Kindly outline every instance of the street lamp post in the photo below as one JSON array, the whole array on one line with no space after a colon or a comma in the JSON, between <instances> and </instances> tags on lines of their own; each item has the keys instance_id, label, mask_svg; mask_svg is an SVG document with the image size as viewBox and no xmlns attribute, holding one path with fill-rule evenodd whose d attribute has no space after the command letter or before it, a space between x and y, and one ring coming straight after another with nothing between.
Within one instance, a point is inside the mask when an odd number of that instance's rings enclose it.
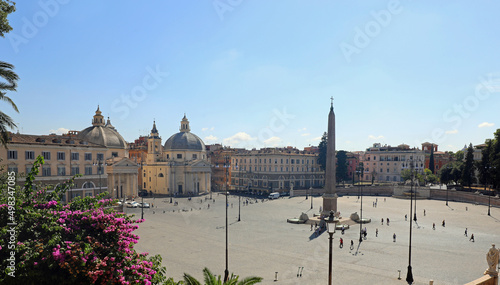
<instances>
[{"instance_id":1,"label":"street lamp post","mask_svg":"<svg viewBox=\"0 0 500 285\"><path fill-rule=\"evenodd\" d=\"M363 221L362 214L362 201L363 196L362 189L360 181L360 177L362 176L363 171L363 167L364 166L360 165L357 167L358 181L359 191L361 199L360 202L361 203L360 208L360 236L359 241L361 244L362 240L362 225Z\"/></svg>"},{"instance_id":2,"label":"street lamp post","mask_svg":"<svg viewBox=\"0 0 500 285\"><path fill-rule=\"evenodd\" d=\"M97 171L98 169L99 181L99 194L102 193L102 189L101 176L103 165L105 165L102 158L97 158L97 160L93 162L93 166L94 165L98 166ZM110 194L111 196L111 193Z\"/></svg>"},{"instance_id":3,"label":"street lamp post","mask_svg":"<svg viewBox=\"0 0 500 285\"><path fill-rule=\"evenodd\" d=\"M414 214L414 219L412 219L416 222L415 223L417 222L417 214L416 216L417 210L417 184L415 184L415 197ZM412 168L412 174L414 170ZM417 183L418 181L418 176L417 178ZM410 213L410 217L411 219L411 215ZM413 180L412 181L413 183Z\"/></svg>"},{"instance_id":4,"label":"street lamp post","mask_svg":"<svg viewBox=\"0 0 500 285\"><path fill-rule=\"evenodd\" d=\"M329 279L328 284L331 285L332 283L332 251L333 245L332 247L333 239L333 234L335 233L336 223L334 222L327 222L327 229L329 236Z\"/></svg>"},{"instance_id":5,"label":"street lamp post","mask_svg":"<svg viewBox=\"0 0 500 285\"><path fill-rule=\"evenodd\" d=\"M448 206L448 185L446 185L446 206ZM450 168L449 164L447 167L448 169L448 173L450 173L449 168Z\"/></svg>"},{"instance_id":6,"label":"street lamp post","mask_svg":"<svg viewBox=\"0 0 500 285\"><path fill-rule=\"evenodd\" d=\"M226 190L225 197L226 195L226 225L225 227L226 231L226 235L225 260L224 282L225 283L227 282L229 277L228 264L228 194L229 196L228 187L228 175L230 164L229 155L228 157L226 154L224 163L226 180L225 190Z\"/></svg>"},{"instance_id":7,"label":"street lamp post","mask_svg":"<svg viewBox=\"0 0 500 285\"><path fill-rule=\"evenodd\" d=\"M410 227L409 242L409 255L408 270L406 280L408 284L412 284L414 280L413 277L411 263L411 254L412 234L412 222L411 217L409 220ZM413 172L413 161L410 161L411 174L411 178L410 205L410 217L412 216L412 209L413 209L412 205L413 199Z\"/></svg>"},{"instance_id":8,"label":"street lamp post","mask_svg":"<svg viewBox=\"0 0 500 285\"><path fill-rule=\"evenodd\" d=\"M312 192L312 188L310 188L310 192L311 202L311 209L313 209L313 199Z\"/></svg>"}]
</instances>

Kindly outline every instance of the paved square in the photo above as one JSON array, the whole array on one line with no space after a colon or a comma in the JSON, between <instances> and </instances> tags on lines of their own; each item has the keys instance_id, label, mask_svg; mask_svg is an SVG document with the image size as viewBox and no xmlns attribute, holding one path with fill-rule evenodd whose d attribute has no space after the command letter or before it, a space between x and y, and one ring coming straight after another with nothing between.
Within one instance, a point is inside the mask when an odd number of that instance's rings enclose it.
<instances>
[{"instance_id":1,"label":"paved square","mask_svg":"<svg viewBox=\"0 0 500 285\"><path fill-rule=\"evenodd\" d=\"M264 277L262 284L326 284L328 279L328 234L324 233L316 238L311 238L313 234L309 225L301 225L286 223L287 218L298 218L303 211L312 216L310 198L301 197L287 198L250 204L241 208L241 221L237 223L238 213L238 197L229 196L229 271L244 277L252 275ZM449 202L449 206L445 206L445 201L417 200L417 220L420 228L413 227L412 254L412 264L415 284L429 284L429 280L434 280L434 284L464 284L482 276L487 267L486 255L493 242L500 248L500 209L491 207L491 216L487 216L487 207L463 203ZM155 206L144 211L145 220L136 232L141 238L136 247L137 251L162 255L167 275L181 281L184 271L202 280L202 269L206 266L215 274L223 275L225 267L225 196L213 194L214 202L205 201L205 197L195 197L190 201L185 198L177 198L178 205L170 204L168 198L144 199ZM355 225L343 235L339 232L334 233L333 262L333 284L405 284L408 262L409 221L405 221L405 213L409 216L410 200L376 197L363 197L363 217L371 218L372 222L362 226L367 228L367 239L361 243L358 251L359 225ZM342 216L348 217L353 212L359 212L360 204L356 196L339 197L338 203ZM314 211L318 214L322 199L314 196ZM135 213L139 219L141 209L126 208L126 213ZM339 248L339 237L344 239L344 248ZM298 267L304 267L301 277L297 277ZM351 239L355 245L354 251L349 249ZM475 236L475 242L468 241L471 234ZM395 232L398 237L395 243L392 237ZM390 226L386 225L385 219L390 218ZM401 270L401 280L398 280L398 270ZM278 272L278 281L274 281L276 272ZM468 228L468 238L463 234ZM377 199L377 208L372 206ZM431 229L434 222L437 229ZM376 228L380 234L375 237ZM242 202L248 198L242 196ZM441 225L445 219L445 228ZM425 208L426 216L422 215Z\"/></svg>"}]
</instances>

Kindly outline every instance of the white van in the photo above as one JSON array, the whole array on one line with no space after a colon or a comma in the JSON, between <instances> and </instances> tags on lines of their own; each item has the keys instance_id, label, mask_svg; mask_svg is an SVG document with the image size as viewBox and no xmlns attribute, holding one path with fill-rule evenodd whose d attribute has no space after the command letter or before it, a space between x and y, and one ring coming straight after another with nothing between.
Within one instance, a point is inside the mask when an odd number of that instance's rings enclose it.
<instances>
[{"instance_id":1,"label":"white van","mask_svg":"<svg viewBox=\"0 0 500 285\"><path fill-rule=\"evenodd\" d=\"M268 199L278 199L280 196L279 192L275 192L271 193L268 197Z\"/></svg>"}]
</instances>

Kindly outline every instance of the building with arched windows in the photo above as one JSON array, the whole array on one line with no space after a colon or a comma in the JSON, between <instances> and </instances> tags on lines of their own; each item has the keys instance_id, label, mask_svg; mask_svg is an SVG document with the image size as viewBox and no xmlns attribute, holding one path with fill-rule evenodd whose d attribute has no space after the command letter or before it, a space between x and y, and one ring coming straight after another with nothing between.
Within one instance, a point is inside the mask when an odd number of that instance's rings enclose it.
<instances>
[{"instance_id":1,"label":"building with arched windows","mask_svg":"<svg viewBox=\"0 0 500 285\"><path fill-rule=\"evenodd\" d=\"M184 195L196 195L210 192L211 176L211 171L207 156L205 145L199 137L190 132L190 128L188 120L185 115L181 121L180 132L173 134L162 147L162 140L156 127L156 122L153 123L153 127L147 141L148 149L145 165L144 162L141 170L142 176L142 189L143 189L155 194Z\"/></svg>"},{"instance_id":2,"label":"building with arched windows","mask_svg":"<svg viewBox=\"0 0 500 285\"><path fill-rule=\"evenodd\" d=\"M10 132L8 149L0 148L0 157L7 166L7 171L22 175L30 172L34 162L38 156L42 156L45 162L40 168L34 184L39 188L46 188L50 190L64 183L74 176L78 175L64 197L63 202L69 201L76 197L94 196L105 191L109 191L109 197L122 199L123 198L137 196L138 192L137 172L139 168L136 163L128 159L128 148L125 140L111 124L110 120L105 121L98 106L92 121L92 126L80 131L70 131L66 134L60 135L53 134L45 135L15 134ZM19 185L25 182L19 179Z\"/></svg>"}]
</instances>

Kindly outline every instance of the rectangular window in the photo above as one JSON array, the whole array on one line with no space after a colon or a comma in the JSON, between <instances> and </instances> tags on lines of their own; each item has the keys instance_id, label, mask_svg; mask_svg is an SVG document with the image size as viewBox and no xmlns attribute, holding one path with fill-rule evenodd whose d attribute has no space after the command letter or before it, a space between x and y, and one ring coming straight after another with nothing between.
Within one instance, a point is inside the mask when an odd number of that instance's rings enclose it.
<instances>
[{"instance_id":1,"label":"rectangular window","mask_svg":"<svg viewBox=\"0 0 500 285\"><path fill-rule=\"evenodd\" d=\"M177 154L177 159L182 159L182 154Z\"/></svg>"},{"instance_id":2,"label":"rectangular window","mask_svg":"<svg viewBox=\"0 0 500 285\"><path fill-rule=\"evenodd\" d=\"M85 175L92 175L92 166L85 166Z\"/></svg>"},{"instance_id":3,"label":"rectangular window","mask_svg":"<svg viewBox=\"0 0 500 285\"><path fill-rule=\"evenodd\" d=\"M118 152L112 152L112 157L118 157Z\"/></svg>"},{"instance_id":4,"label":"rectangular window","mask_svg":"<svg viewBox=\"0 0 500 285\"><path fill-rule=\"evenodd\" d=\"M97 160L99 161L103 161L104 159L104 154L102 153L97 153Z\"/></svg>"},{"instance_id":5,"label":"rectangular window","mask_svg":"<svg viewBox=\"0 0 500 285\"><path fill-rule=\"evenodd\" d=\"M8 159L17 160L18 154L17 155L17 150L8 150Z\"/></svg>"},{"instance_id":6,"label":"rectangular window","mask_svg":"<svg viewBox=\"0 0 500 285\"><path fill-rule=\"evenodd\" d=\"M84 156L85 161L91 161L92 159L92 153L85 153Z\"/></svg>"},{"instance_id":7,"label":"rectangular window","mask_svg":"<svg viewBox=\"0 0 500 285\"><path fill-rule=\"evenodd\" d=\"M65 160L65 152L57 152L57 160Z\"/></svg>"},{"instance_id":8,"label":"rectangular window","mask_svg":"<svg viewBox=\"0 0 500 285\"><path fill-rule=\"evenodd\" d=\"M45 161L46 160L50 160L51 158L51 153L46 151L42 151L42 155Z\"/></svg>"},{"instance_id":9,"label":"rectangular window","mask_svg":"<svg viewBox=\"0 0 500 285\"><path fill-rule=\"evenodd\" d=\"M8 172L15 172L17 175L18 171L18 167L15 165L9 165L8 168Z\"/></svg>"},{"instance_id":10,"label":"rectangular window","mask_svg":"<svg viewBox=\"0 0 500 285\"><path fill-rule=\"evenodd\" d=\"M79 170L79 166L72 166L71 169L71 175L73 175L80 174Z\"/></svg>"},{"instance_id":11,"label":"rectangular window","mask_svg":"<svg viewBox=\"0 0 500 285\"><path fill-rule=\"evenodd\" d=\"M197 159L197 154L194 154L192 155L193 159Z\"/></svg>"},{"instance_id":12,"label":"rectangular window","mask_svg":"<svg viewBox=\"0 0 500 285\"><path fill-rule=\"evenodd\" d=\"M26 175L31 172L32 166L30 165L28 167L27 165L25 169L26 171L25 173Z\"/></svg>"},{"instance_id":13,"label":"rectangular window","mask_svg":"<svg viewBox=\"0 0 500 285\"><path fill-rule=\"evenodd\" d=\"M79 153L71 153L71 160L75 161L78 160L79 160Z\"/></svg>"},{"instance_id":14,"label":"rectangular window","mask_svg":"<svg viewBox=\"0 0 500 285\"><path fill-rule=\"evenodd\" d=\"M60 176L64 176L66 175L65 166L58 166L57 168L58 172L57 175Z\"/></svg>"},{"instance_id":15,"label":"rectangular window","mask_svg":"<svg viewBox=\"0 0 500 285\"><path fill-rule=\"evenodd\" d=\"M34 151L25 151L25 159L28 160L34 160L35 156Z\"/></svg>"},{"instance_id":16,"label":"rectangular window","mask_svg":"<svg viewBox=\"0 0 500 285\"><path fill-rule=\"evenodd\" d=\"M294 164L295 160L293 159L291 159L291 164Z\"/></svg>"},{"instance_id":17,"label":"rectangular window","mask_svg":"<svg viewBox=\"0 0 500 285\"><path fill-rule=\"evenodd\" d=\"M42 176L51 176L51 170L50 166L43 166L42 169Z\"/></svg>"}]
</instances>

